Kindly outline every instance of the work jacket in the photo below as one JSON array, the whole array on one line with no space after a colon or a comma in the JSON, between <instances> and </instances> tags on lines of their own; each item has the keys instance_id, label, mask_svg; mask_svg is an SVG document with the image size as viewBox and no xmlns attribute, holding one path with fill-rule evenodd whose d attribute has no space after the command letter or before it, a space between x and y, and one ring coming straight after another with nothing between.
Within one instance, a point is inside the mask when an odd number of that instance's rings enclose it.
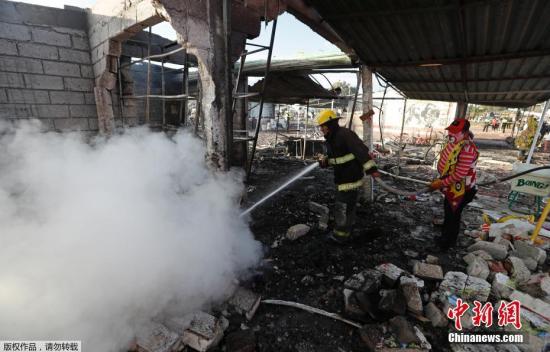
<instances>
[{"instance_id":1,"label":"work jacket","mask_svg":"<svg viewBox=\"0 0 550 352\"><path fill-rule=\"evenodd\" d=\"M369 150L358 136L351 130L343 127L339 127L331 131L326 141L328 164L334 168L334 178L338 191L349 191L359 188L362 184L364 172L369 169L376 166L369 154Z\"/></svg>"}]
</instances>

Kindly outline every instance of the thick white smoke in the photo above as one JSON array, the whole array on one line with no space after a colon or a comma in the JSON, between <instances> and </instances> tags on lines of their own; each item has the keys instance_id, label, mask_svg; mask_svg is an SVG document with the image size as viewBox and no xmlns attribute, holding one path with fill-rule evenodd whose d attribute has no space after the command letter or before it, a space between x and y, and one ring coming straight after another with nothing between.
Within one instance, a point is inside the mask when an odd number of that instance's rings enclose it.
<instances>
[{"instance_id":1,"label":"thick white smoke","mask_svg":"<svg viewBox=\"0 0 550 352\"><path fill-rule=\"evenodd\" d=\"M1 127L0 156L0 339L49 340L83 340L83 350L104 351L124 350L139 325L167 310L185 312L197 309L225 295L229 286L242 272L256 264L260 256L260 246L253 238L247 226L238 216L239 174L215 175L208 171L204 162L204 149L200 141L185 133L170 138L139 129L106 140L97 140L87 143L77 134L40 133L38 124L25 124L16 129Z\"/></svg>"}]
</instances>

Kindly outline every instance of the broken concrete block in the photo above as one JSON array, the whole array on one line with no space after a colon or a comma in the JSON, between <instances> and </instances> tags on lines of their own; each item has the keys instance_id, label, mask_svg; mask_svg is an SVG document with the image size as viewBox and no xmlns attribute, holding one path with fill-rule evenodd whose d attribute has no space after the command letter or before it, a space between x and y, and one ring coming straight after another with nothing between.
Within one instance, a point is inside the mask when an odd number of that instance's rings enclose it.
<instances>
[{"instance_id":1,"label":"broken concrete block","mask_svg":"<svg viewBox=\"0 0 550 352\"><path fill-rule=\"evenodd\" d=\"M459 296L465 300L472 301L477 300L481 302L485 302L487 301L491 291L491 286L486 280L472 276L469 276L466 281L465 288Z\"/></svg>"},{"instance_id":2,"label":"broken concrete block","mask_svg":"<svg viewBox=\"0 0 550 352\"><path fill-rule=\"evenodd\" d=\"M435 265L439 264L439 258L435 256L431 255L427 255L426 260L425 258L426 263Z\"/></svg>"},{"instance_id":3,"label":"broken concrete block","mask_svg":"<svg viewBox=\"0 0 550 352\"><path fill-rule=\"evenodd\" d=\"M429 343L427 339L417 326L414 326L414 330L420 345L421 349L425 351L430 351L432 348L431 344Z\"/></svg>"},{"instance_id":4,"label":"broken concrete block","mask_svg":"<svg viewBox=\"0 0 550 352\"><path fill-rule=\"evenodd\" d=\"M440 300L445 301L447 296L454 295L458 295L464 290L468 276L465 273L449 271L445 275L444 279L439 286Z\"/></svg>"},{"instance_id":5,"label":"broken concrete block","mask_svg":"<svg viewBox=\"0 0 550 352\"><path fill-rule=\"evenodd\" d=\"M501 273L497 273L494 278L492 282L492 286L491 291L494 296L498 299L508 299L511 293L513 292L514 288L513 284L510 279L507 275Z\"/></svg>"},{"instance_id":6,"label":"broken concrete block","mask_svg":"<svg viewBox=\"0 0 550 352\"><path fill-rule=\"evenodd\" d=\"M403 253L406 256L412 258L417 258L419 255L419 253L415 251L407 249L408 250L404 250Z\"/></svg>"},{"instance_id":7,"label":"broken concrete block","mask_svg":"<svg viewBox=\"0 0 550 352\"><path fill-rule=\"evenodd\" d=\"M227 352L256 352L256 339L254 331L250 330L239 330L228 334L225 338L225 346Z\"/></svg>"},{"instance_id":8,"label":"broken concrete block","mask_svg":"<svg viewBox=\"0 0 550 352\"><path fill-rule=\"evenodd\" d=\"M329 208L326 206L319 203L313 201L309 201L308 206L310 211L316 214L322 215L323 214L328 214L329 212Z\"/></svg>"},{"instance_id":9,"label":"broken concrete block","mask_svg":"<svg viewBox=\"0 0 550 352\"><path fill-rule=\"evenodd\" d=\"M538 265L542 265L546 260L547 256L547 252L525 241L518 240L514 242L515 251L514 254L523 259L526 258L531 258L536 261Z\"/></svg>"},{"instance_id":10,"label":"broken concrete block","mask_svg":"<svg viewBox=\"0 0 550 352\"><path fill-rule=\"evenodd\" d=\"M486 344L467 344L451 343L450 345L452 352L495 352L497 351L494 346Z\"/></svg>"},{"instance_id":11,"label":"broken concrete block","mask_svg":"<svg viewBox=\"0 0 550 352\"><path fill-rule=\"evenodd\" d=\"M520 290L534 297L539 298L543 298L550 295L550 278L547 273L542 274L538 274L532 275L528 281L524 283L519 285Z\"/></svg>"},{"instance_id":12,"label":"broken concrete block","mask_svg":"<svg viewBox=\"0 0 550 352\"><path fill-rule=\"evenodd\" d=\"M538 264L533 258L521 258L527 268L532 272L536 271Z\"/></svg>"},{"instance_id":13,"label":"broken concrete block","mask_svg":"<svg viewBox=\"0 0 550 352\"><path fill-rule=\"evenodd\" d=\"M363 270L362 274L365 279L364 285L363 286L361 290L362 291L368 294L376 292L380 289L382 278L382 273L377 270L373 269L368 269L364 271Z\"/></svg>"},{"instance_id":14,"label":"broken concrete block","mask_svg":"<svg viewBox=\"0 0 550 352\"><path fill-rule=\"evenodd\" d=\"M228 302L228 304L232 306L237 313L240 314L245 315L248 320L252 319L260 304L261 296L251 291L241 287L239 287L235 292Z\"/></svg>"},{"instance_id":15,"label":"broken concrete block","mask_svg":"<svg viewBox=\"0 0 550 352\"><path fill-rule=\"evenodd\" d=\"M383 283L389 287L394 287L398 281L400 276L407 272L391 263L384 263L375 267L375 271L376 270L382 273L382 279Z\"/></svg>"},{"instance_id":16,"label":"broken concrete block","mask_svg":"<svg viewBox=\"0 0 550 352\"><path fill-rule=\"evenodd\" d=\"M424 288L425 285L424 280L418 278L414 276L413 276L404 275L400 277L400 285L403 285L408 283L412 283L414 284L420 289Z\"/></svg>"},{"instance_id":17,"label":"broken concrete block","mask_svg":"<svg viewBox=\"0 0 550 352\"><path fill-rule=\"evenodd\" d=\"M302 224L298 224L289 228L287 231L286 237L290 240L296 240L304 236L309 232L310 228L308 225Z\"/></svg>"},{"instance_id":18,"label":"broken concrete block","mask_svg":"<svg viewBox=\"0 0 550 352\"><path fill-rule=\"evenodd\" d=\"M202 312L196 312L184 317L180 319L176 318L171 319L169 324L173 328L178 328L174 331L180 331L184 329L182 336L182 342L186 345L200 352L206 351L213 347L215 347L223 337L224 325L222 322L212 315Z\"/></svg>"},{"instance_id":19,"label":"broken concrete block","mask_svg":"<svg viewBox=\"0 0 550 352\"><path fill-rule=\"evenodd\" d=\"M522 308L526 308L539 315L547 319L550 319L550 304L547 303L537 298L535 298L525 293L515 290L514 290L510 296L509 300L516 300L520 301Z\"/></svg>"},{"instance_id":20,"label":"broken concrete block","mask_svg":"<svg viewBox=\"0 0 550 352\"><path fill-rule=\"evenodd\" d=\"M168 352L177 351L177 348L180 337L177 333L171 331L165 326L159 323L153 322L140 329L136 337L137 350L140 352Z\"/></svg>"},{"instance_id":21,"label":"broken concrete block","mask_svg":"<svg viewBox=\"0 0 550 352\"><path fill-rule=\"evenodd\" d=\"M435 280L443 280L443 272L441 266L419 262L414 265L413 270L413 274L424 279Z\"/></svg>"},{"instance_id":22,"label":"broken concrete block","mask_svg":"<svg viewBox=\"0 0 550 352\"><path fill-rule=\"evenodd\" d=\"M378 308L384 312L391 313L399 315L404 315L406 311L407 307L405 299L400 291L394 289L390 290L381 290L380 293L382 297L379 302Z\"/></svg>"},{"instance_id":23,"label":"broken concrete block","mask_svg":"<svg viewBox=\"0 0 550 352\"><path fill-rule=\"evenodd\" d=\"M495 240L494 243L500 244L506 247L507 250L509 250L513 248L511 241L501 237L501 238Z\"/></svg>"},{"instance_id":24,"label":"broken concrete block","mask_svg":"<svg viewBox=\"0 0 550 352\"><path fill-rule=\"evenodd\" d=\"M445 314L432 302L429 302L424 308L424 314L431 322L433 327L445 327L448 325L449 321Z\"/></svg>"},{"instance_id":25,"label":"broken concrete block","mask_svg":"<svg viewBox=\"0 0 550 352\"><path fill-rule=\"evenodd\" d=\"M359 305L359 304L355 295L355 291L348 289L344 289L343 292L345 308L345 312L349 315L354 316L363 316L364 312Z\"/></svg>"},{"instance_id":26,"label":"broken concrete block","mask_svg":"<svg viewBox=\"0 0 550 352\"><path fill-rule=\"evenodd\" d=\"M508 274L508 273L503 264L501 261L497 261L493 260L487 262L489 269L492 273L501 273Z\"/></svg>"},{"instance_id":27,"label":"broken concrete block","mask_svg":"<svg viewBox=\"0 0 550 352\"><path fill-rule=\"evenodd\" d=\"M362 341L366 344L368 351L374 351L378 349L380 345L382 345L384 339L384 335L380 328L379 324L366 324L358 331Z\"/></svg>"},{"instance_id":28,"label":"broken concrete block","mask_svg":"<svg viewBox=\"0 0 550 352\"><path fill-rule=\"evenodd\" d=\"M393 332L396 336L399 343L403 344L416 343L420 342L413 327L407 320L404 316L397 316L389 320L389 322Z\"/></svg>"},{"instance_id":29,"label":"broken concrete block","mask_svg":"<svg viewBox=\"0 0 550 352\"><path fill-rule=\"evenodd\" d=\"M530 279L531 273L524 263L520 258L516 257L510 257L504 262L504 266L508 271L511 275L511 278L519 284L525 283Z\"/></svg>"},{"instance_id":30,"label":"broken concrete block","mask_svg":"<svg viewBox=\"0 0 550 352\"><path fill-rule=\"evenodd\" d=\"M363 287L365 283L365 278L362 273L352 275L348 280L347 279L344 283L344 287L348 289L356 291L360 291Z\"/></svg>"},{"instance_id":31,"label":"broken concrete block","mask_svg":"<svg viewBox=\"0 0 550 352\"><path fill-rule=\"evenodd\" d=\"M469 264L470 264L473 259L477 257L482 259L486 261L493 260L492 256L488 253L485 251L481 250L477 250L468 254L463 258L466 263Z\"/></svg>"},{"instance_id":32,"label":"broken concrete block","mask_svg":"<svg viewBox=\"0 0 550 352\"><path fill-rule=\"evenodd\" d=\"M308 205L309 205L309 210L314 213L318 215L319 215L319 227L321 230L325 230L328 226L329 216L329 209L327 206L311 201L310 201Z\"/></svg>"},{"instance_id":33,"label":"broken concrete block","mask_svg":"<svg viewBox=\"0 0 550 352\"><path fill-rule=\"evenodd\" d=\"M487 262L479 257L475 256L470 262L467 268L467 271L468 275L477 277L485 280L489 276L490 272L489 266L488 266Z\"/></svg>"},{"instance_id":34,"label":"broken concrete block","mask_svg":"<svg viewBox=\"0 0 550 352\"><path fill-rule=\"evenodd\" d=\"M498 260L502 260L506 258L508 253L507 248L503 245L491 242L483 241L479 241L468 247L468 251L471 252L478 250L482 250L490 254L493 258Z\"/></svg>"},{"instance_id":35,"label":"broken concrete block","mask_svg":"<svg viewBox=\"0 0 550 352\"><path fill-rule=\"evenodd\" d=\"M368 314L371 318L375 320L379 320L377 305L378 301L377 303L374 299L373 300L371 295L369 295L364 292L356 292L355 297L359 306L359 307L364 313Z\"/></svg>"},{"instance_id":36,"label":"broken concrete block","mask_svg":"<svg viewBox=\"0 0 550 352\"><path fill-rule=\"evenodd\" d=\"M401 284L400 287L402 293L405 299L407 305L407 309L414 314L421 315L423 312L423 306L421 297L419 291L418 286L414 283L409 283Z\"/></svg>"}]
</instances>

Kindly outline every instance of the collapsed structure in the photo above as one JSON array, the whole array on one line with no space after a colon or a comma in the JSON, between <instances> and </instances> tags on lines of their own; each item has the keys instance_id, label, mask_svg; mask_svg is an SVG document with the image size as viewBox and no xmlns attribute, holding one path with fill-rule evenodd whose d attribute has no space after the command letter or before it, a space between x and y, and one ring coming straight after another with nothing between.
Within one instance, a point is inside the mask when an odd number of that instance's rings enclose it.
<instances>
[{"instance_id":1,"label":"collapsed structure","mask_svg":"<svg viewBox=\"0 0 550 352\"><path fill-rule=\"evenodd\" d=\"M68 6L63 10L11 2L2 0L0 13L2 52L0 103L2 116L8 118L37 118L44 121L46 128L59 130L76 129L112 133L116 126L148 123L180 125L187 115L187 100L196 99L200 109L196 109L204 124L209 159L215 168L230 168L234 126L242 128L242 121L234 117L233 88L233 65L245 50L245 40L259 36L260 22L274 19L287 10L350 56L352 65L363 64L364 110L371 106L371 70L378 72L408 97L459 102L457 115L464 114L467 103L476 103L513 106L526 106L548 99L546 67L549 51L541 15L549 11L545 3L527 4L521 1L493 2L431 2L421 6L396 7L394 2L370 2L353 4L330 2L307 3L301 0L255 1L173 1L163 0L123 1L98 1L89 11ZM146 58L137 61L176 63L184 66L175 82L158 82L159 67L149 69L140 78L132 68L131 59ZM177 44L146 32L148 27L167 20L178 34ZM197 67L200 86L192 94L189 85L178 86L189 79L189 67ZM154 99L163 99L163 118L150 110ZM136 88L145 75L145 94L135 94ZM364 137L369 144L371 126L367 125Z\"/></svg>"}]
</instances>

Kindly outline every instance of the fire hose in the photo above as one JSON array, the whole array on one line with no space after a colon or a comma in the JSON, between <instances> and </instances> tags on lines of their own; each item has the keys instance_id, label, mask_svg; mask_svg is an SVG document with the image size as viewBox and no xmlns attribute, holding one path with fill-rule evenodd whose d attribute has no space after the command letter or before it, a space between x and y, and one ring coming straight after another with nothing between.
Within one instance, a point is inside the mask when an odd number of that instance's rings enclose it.
<instances>
[{"instance_id":1,"label":"fire hose","mask_svg":"<svg viewBox=\"0 0 550 352\"><path fill-rule=\"evenodd\" d=\"M373 177L380 186L382 188L389 192L411 198L413 199L417 196L421 194L430 192L430 187L424 188L416 192L403 191L388 185L378 177ZM481 187L485 187L493 185L499 183L505 182L518 177L534 172L547 169L550 169L550 166L542 166L527 170L498 179L478 184ZM407 177L400 176L396 175L380 170L378 170L379 173L390 176L395 178L413 182L428 185L430 184L430 182Z\"/></svg>"}]
</instances>

